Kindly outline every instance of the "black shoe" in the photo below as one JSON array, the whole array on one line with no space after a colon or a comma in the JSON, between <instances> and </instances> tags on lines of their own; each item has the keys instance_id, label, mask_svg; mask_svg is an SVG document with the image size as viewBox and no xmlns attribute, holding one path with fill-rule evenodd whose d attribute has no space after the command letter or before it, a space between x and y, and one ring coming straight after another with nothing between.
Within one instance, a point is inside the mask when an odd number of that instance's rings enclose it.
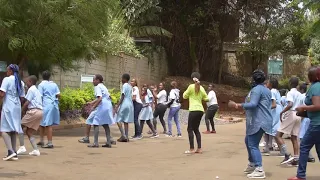
<instances>
[{"instance_id":1,"label":"black shoe","mask_svg":"<svg viewBox=\"0 0 320 180\"><path fill-rule=\"evenodd\" d=\"M102 145L102 147L107 148L112 148L112 145L110 144L104 144L106 145Z\"/></svg>"},{"instance_id":2,"label":"black shoe","mask_svg":"<svg viewBox=\"0 0 320 180\"><path fill-rule=\"evenodd\" d=\"M90 140L87 138L83 138L77 141L80 143L90 143Z\"/></svg>"},{"instance_id":3,"label":"black shoe","mask_svg":"<svg viewBox=\"0 0 320 180\"><path fill-rule=\"evenodd\" d=\"M8 155L4 157L3 158L4 161L7 161L12 159L13 161L16 156L17 159L17 154L9 150L8 151Z\"/></svg>"},{"instance_id":4,"label":"black shoe","mask_svg":"<svg viewBox=\"0 0 320 180\"><path fill-rule=\"evenodd\" d=\"M87 147L92 148L99 148L99 145L95 144L90 144L92 145L88 145Z\"/></svg>"},{"instance_id":5,"label":"black shoe","mask_svg":"<svg viewBox=\"0 0 320 180\"><path fill-rule=\"evenodd\" d=\"M121 137L116 141L121 142L129 142L129 139L128 139L124 137Z\"/></svg>"},{"instance_id":6,"label":"black shoe","mask_svg":"<svg viewBox=\"0 0 320 180\"><path fill-rule=\"evenodd\" d=\"M315 163L315 158L308 158L308 162L313 163Z\"/></svg>"},{"instance_id":7,"label":"black shoe","mask_svg":"<svg viewBox=\"0 0 320 180\"><path fill-rule=\"evenodd\" d=\"M40 146L44 146L44 143L42 142L38 142L37 145Z\"/></svg>"},{"instance_id":8,"label":"black shoe","mask_svg":"<svg viewBox=\"0 0 320 180\"><path fill-rule=\"evenodd\" d=\"M111 143L111 145L116 145L116 141L112 140Z\"/></svg>"},{"instance_id":9,"label":"black shoe","mask_svg":"<svg viewBox=\"0 0 320 180\"><path fill-rule=\"evenodd\" d=\"M290 163L294 160L294 159L295 158L290 155L285 155L285 156L284 160L280 163L281 165L285 164Z\"/></svg>"},{"instance_id":10,"label":"black shoe","mask_svg":"<svg viewBox=\"0 0 320 180\"><path fill-rule=\"evenodd\" d=\"M296 159L295 159L289 163L287 164L290 166L298 167L299 163L300 162Z\"/></svg>"},{"instance_id":11,"label":"black shoe","mask_svg":"<svg viewBox=\"0 0 320 180\"><path fill-rule=\"evenodd\" d=\"M53 149L54 148L53 144L47 144L43 146L42 147L42 148Z\"/></svg>"}]
</instances>

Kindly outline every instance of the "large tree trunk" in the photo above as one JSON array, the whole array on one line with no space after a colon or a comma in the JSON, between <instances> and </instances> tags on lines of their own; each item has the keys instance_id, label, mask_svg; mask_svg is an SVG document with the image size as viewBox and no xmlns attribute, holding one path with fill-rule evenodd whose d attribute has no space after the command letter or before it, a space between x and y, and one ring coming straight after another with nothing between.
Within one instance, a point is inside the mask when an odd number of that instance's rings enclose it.
<instances>
[{"instance_id":1,"label":"large tree trunk","mask_svg":"<svg viewBox=\"0 0 320 180\"><path fill-rule=\"evenodd\" d=\"M226 60L225 61L224 53L223 44L223 40L221 40L221 42L219 44L219 58L220 58L218 78L218 84L221 84L222 77L223 67Z\"/></svg>"},{"instance_id":2,"label":"large tree trunk","mask_svg":"<svg viewBox=\"0 0 320 180\"><path fill-rule=\"evenodd\" d=\"M194 40L192 39L191 35L188 35L189 42L190 56L192 60L192 68L193 72L199 72L200 68L199 67L199 61L197 57L196 50L196 43L192 41Z\"/></svg>"}]
</instances>

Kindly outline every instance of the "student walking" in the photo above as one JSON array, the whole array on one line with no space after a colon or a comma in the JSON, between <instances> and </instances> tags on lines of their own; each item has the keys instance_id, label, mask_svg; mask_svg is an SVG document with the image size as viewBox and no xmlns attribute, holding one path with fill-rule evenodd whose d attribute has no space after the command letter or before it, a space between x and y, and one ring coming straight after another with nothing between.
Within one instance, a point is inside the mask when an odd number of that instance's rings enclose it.
<instances>
[{"instance_id":1,"label":"student walking","mask_svg":"<svg viewBox=\"0 0 320 180\"><path fill-rule=\"evenodd\" d=\"M110 148L112 147L111 142L111 136L110 129L109 125L110 125L114 124L113 113L113 109L111 100L110 95L107 88L104 86L103 82L103 78L100 74L96 74L93 80L94 87L95 86L94 90L96 99L93 101L88 103L92 106L92 109L96 109L96 111L93 119L92 124L94 127L94 143L91 145L87 146L91 148L95 148L99 147L98 141L99 131L99 126L101 126L104 128L107 141L105 145L102 145L102 147Z\"/></svg>"},{"instance_id":2,"label":"student walking","mask_svg":"<svg viewBox=\"0 0 320 180\"><path fill-rule=\"evenodd\" d=\"M1 122L0 130L2 133L2 137L9 153L3 159L4 161L11 160L19 160L16 151L16 133L22 133L21 122L21 102L20 97L24 97L24 93L23 88L24 86L19 76L19 67L15 64L10 64L7 68L7 77L3 79L0 90L0 98L3 98L3 101L1 113Z\"/></svg>"},{"instance_id":3,"label":"student walking","mask_svg":"<svg viewBox=\"0 0 320 180\"><path fill-rule=\"evenodd\" d=\"M140 114L139 118L141 123L140 122L141 128L141 133L143 133L144 122L145 124L145 121L151 130L152 132L152 138L154 138L159 137L158 133L155 130L152 124L151 123L151 119L153 119L152 109L151 104L152 104L151 100L148 95L147 93L147 89L145 88L143 88L141 94L143 105L143 107L140 113Z\"/></svg>"},{"instance_id":4,"label":"student walking","mask_svg":"<svg viewBox=\"0 0 320 180\"><path fill-rule=\"evenodd\" d=\"M132 91L132 97L134 109L134 119L135 131L134 136L131 137L134 139L142 139L143 136L142 135L139 119L139 115L141 111L143 106L142 103L140 96L140 91L138 87L137 81L136 79L132 79L131 82L131 86L133 87Z\"/></svg>"},{"instance_id":5,"label":"student walking","mask_svg":"<svg viewBox=\"0 0 320 180\"><path fill-rule=\"evenodd\" d=\"M168 108L166 103L167 99L167 93L165 89L164 88L164 83L159 83L159 92L157 92L157 88L154 88L153 91L153 95L156 99L156 104L157 104L155 108L153 116L154 116L153 122L154 128L156 131L157 129L157 117L159 117L159 119L163 128L163 134L167 134L167 130L165 121L164 120L164 115L167 109Z\"/></svg>"},{"instance_id":6,"label":"student walking","mask_svg":"<svg viewBox=\"0 0 320 180\"><path fill-rule=\"evenodd\" d=\"M180 91L177 87L177 83L176 81L172 81L171 84L171 88L172 88L169 94L169 101L168 105L170 108L168 116L168 132L166 136L168 137L172 137L172 119L174 119L177 129L177 135L178 137L182 137L180 126L179 117L179 111L181 107L180 100L180 94L179 96Z\"/></svg>"},{"instance_id":7,"label":"student walking","mask_svg":"<svg viewBox=\"0 0 320 180\"><path fill-rule=\"evenodd\" d=\"M219 108L217 99L216 94L213 89L214 89L214 85L213 84L209 84L208 89L208 96L209 102L207 102L207 109L205 117L205 120L207 131L203 132L205 134L209 134L214 133L215 135L216 131L215 128L214 119L215 115ZM210 123L211 125L212 130L210 132Z\"/></svg>"},{"instance_id":8,"label":"student walking","mask_svg":"<svg viewBox=\"0 0 320 180\"><path fill-rule=\"evenodd\" d=\"M42 94L43 108L43 119L40 124L40 141L37 145L43 146L41 147L43 148L54 148L52 141L52 126L61 124L60 123L60 118L59 105L60 91L57 85L57 84L52 81L50 81L51 75L52 74L48 71L44 71L42 74L43 81L38 85L38 91L39 89L41 96ZM44 142L44 135L45 131L47 136L48 142L45 146Z\"/></svg>"},{"instance_id":9,"label":"student walking","mask_svg":"<svg viewBox=\"0 0 320 180\"><path fill-rule=\"evenodd\" d=\"M21 123L22 127L26 127L26 133L32 146L33 150L29 154L29 155L34 156L40 156L40 152L37 147L36 140L33 134L37 131L40 125L40 123L43 118L43 114L42 97L38 89L36 88L37 78L36 76L32 75L27 78L26 83L28 89L27 93L25 97L26 100L22 108L22 111L26 113L22 119ZM26 152L26 149L24 145L24 137L23 133L19 134L20 142L20 147L18 151L17 150L17 154L21 154Z\"/></svg>"},{"instance_id":10,"label":"student walking","mask_svg":"<svg viewBox=\"0 0 320 180\"><path fill-rule=\"evenodd\" d=\"M200 84L200 75L198 72L194 72L191 76L194 82L194 84L189 85L187 89L183 94L183 98L185 99L189 99L189 109L188 126L187 128L188 132L190 149L186 151L185 150L185 154L198 153L202 153L201 134L199 130L199 126L204 112L204 107L203 109L202 101L209 101L207 94L204 89ZM198 145L197 149L195 152L194 143L194 134L196 137L197 145Z\"/></svg>"},{"instance_id":11,"label":"student walking","mask_svg":"<svg viewBox=\"0 0 320 180\"><path fill-rule=\"evenodd\" d=\"M130 79L130 75L128 74L123 74L122 77L122 84L121 97L119 102L116 106L116 108L115 112L117 112L116 119L117 124L121 133L121 137L117 140L120 142L129 142L129 136L128 138L129 128L129 123L135 122L134 121L134 108L132 98L132 88L130 84L128 83ZM123 131L122 122L124 125L124 129Z\"/></svg>"},{"instance_id":12,"label":"student walking","mask_svg":"<svg viewBox=\"0 0 320 180\"><path fill-rule=\"evenodd\" d=\"M276 141L279 146L281 153L285 155L285 157L281 164L287 164L296 165L298 164L299 152L298 136L300 131L301 119L302 118L296 115L296 110L295 110L299 105L300 107L300 98L301 94L297 89L297 88L299 84L299 79L296 77L292 77L289 82L291 89L287 94L287 105L280 114L280 120L281 122L280 127L276 136ZM293 147L294 152L294 156L293 156L288 152L287 147L282 137L285 133L291 135L291 140Z\"/></svg>"}]
</instances>

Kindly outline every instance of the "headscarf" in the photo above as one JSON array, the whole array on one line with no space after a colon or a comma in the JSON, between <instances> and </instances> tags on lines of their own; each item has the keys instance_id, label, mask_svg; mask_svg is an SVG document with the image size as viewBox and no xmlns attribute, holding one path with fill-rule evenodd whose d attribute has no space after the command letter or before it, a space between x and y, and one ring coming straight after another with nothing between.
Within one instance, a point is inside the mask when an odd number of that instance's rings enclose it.
<instances>
[{"instance_id":1,"label":"headscarf","mask_svg":"<svg viewBox=\"0 0 320 180\"><path fill-rule=\"evenodd\" d=\"M265 82L266 78L264 72L261 70L258 69L254 71L252 75L252 80L253 80L252 84L252 88L256 86Z\"/></svg>"},{"instance_id":2,"label":"headscarf","mask_svg":"<svg viewBox=\"0 0 320 180\"><path fill-rule=\"evenodd\" d=\"M18 95L21 96L22 92L23 92L22 89L23 88L21 82L21 80L19 74L19 69L18 65L14 64L10 64L9 67L13 72L14 74L15 79L15 83Z\"/></svg>"}]
</instances>

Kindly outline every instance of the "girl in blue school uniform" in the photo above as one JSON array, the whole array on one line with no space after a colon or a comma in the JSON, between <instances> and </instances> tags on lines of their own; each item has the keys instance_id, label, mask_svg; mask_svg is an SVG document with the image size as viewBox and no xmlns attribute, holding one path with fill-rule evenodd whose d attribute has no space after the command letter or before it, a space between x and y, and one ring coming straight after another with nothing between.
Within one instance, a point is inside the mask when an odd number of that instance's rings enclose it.
<instances>
[{"instance_id":1,"label":"girl in blue school uniform","mask_svg":"<svg viewBox=\"0 0 320 180\"><path fill-rule=\"evenodd\" d=\"M105 131L107 141L105 145L102 145L102 147L111 148L111 136L110 129L109 125L111 125L115 123L113 117L113 109L111 100L110 95L107 88L103 85L103 78L100 74L96 74L93 80L94 87L95 86L94 90L96 99L88 104L92 105L92 109L95 109L96 111L93 118L92 124L94 127L94 144L90 145L87 146L91 148L95 148L99 147L98 141L99 131L99 126L103 126L103 127Z\"/></svg>"},{"instance_id":2,"label":"girl in blue school uniform","mask_svg":"<svg viewBox=\"0 0 320 180\"><path fill-rule=\"evenodd\" d=\"M116 106L116 108L115 112L117 112L116 119L117 124L121 133L121 137L118 140L118 142L129 142L129 138L128 134L129 128L129 123L133 123L134 121L134 110L132 98L132 86L128 83L130 79L130 75L128 74L123 74L122 77L122 84L123 82L121 93L121 97L119 102ZM124 129L123 131L122 122L124 125Z\"/></svg>"},{"instance_id":3,"label":"girl in blue school uniform","mask_svg":"<svg viewBox=\"0 0 320 180\"><path fill-rule=\"evenodd\" d=\"M38 91L39 89L41 96L42 94L43 108L43 118L41 122L39 130L40 130L40 141L37 145L43 146L41 147L43 148L52 148L54 147L52 141L52 126L61 124L60 123L59 102L60 95L60 91L56 83L50 81L51 73L48 71L44 71L42 74L43 81L38 85ZM46 132L48 142L45 146L44 141L44 132Z\"/></svg>"},{"instance_id":4,"label":"girl in blue school uniform","mask_svg":"<svg viewBox=\"0 0 320 180\"><path fill-rule=\"evenodd\" d=\"M7 67L7 77L3 79L0 90L0 97L3 98L3 102L1 114L1 126L0 131L2 132L2 136L5 144L7 148L8 152L7 156L3 158L4 161L11 160L18 160L16 152L16 133L22 133L21 122L21 102L20 98L24 96L23 84L20 79L19 74L19 68L16 64L12 64Z\"/></svg>"},{"instance_id":5,"label":"girl in blue school uniform","mask_svg":"<svg viewBox=\"0 0 320 180\"><path fill-rule=\"evenodd\" d=\"M270 150L273 150L273 140L276 135L277 131L280 126L280 114L283 109L281 103L281 96L279 91L277 90L278 86L278 80L274 78L272 78L267 82L267 86L271 91L271 95L272 105L271 109L272 119L272 130L270 133L266 133L265 136L265 142L266 142L264 151L263 152L262 151L263 155L269 156L270 154Z\"/></svg>"},{"instance_id":6,"label":"girl in blue school uniform","mask_svg":"<svg viewBox=\"0 0 320 180\"><path fill-rule=\"evenodd\" d=\"M151 104L152 106L152 98L150 98L147 92L147 90L146 88L142 88L141 94L143 105L143 107L140 113L139 120L140 118L141 134L143 131L144 123L146 122L149 127L150 128L152 133L152 137L150 138L154 138L159 137L159 136L155 130L154 127L151 122L151 119L153 119L153 114Z\"/></svg>"}]
</instances>

